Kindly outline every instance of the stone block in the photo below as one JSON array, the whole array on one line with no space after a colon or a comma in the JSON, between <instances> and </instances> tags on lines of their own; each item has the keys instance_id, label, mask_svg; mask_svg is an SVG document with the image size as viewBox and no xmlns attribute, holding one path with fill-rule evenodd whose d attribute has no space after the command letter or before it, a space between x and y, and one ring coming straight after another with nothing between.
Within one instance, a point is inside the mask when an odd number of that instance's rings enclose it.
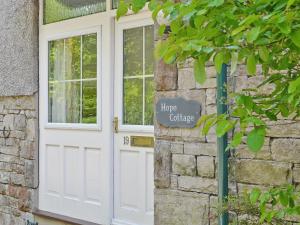
<instances>
[{"instance_id":1,"label":"stone block","mask_svg":"<svg viewBox=\"0 0 300 225\"><path fill-rule=\"evenodd\" d=\"M196 87L196 82L194 77L194 73L193 69L189 68L178 69L178 89L186 89L184 90L195 89Z\"/></svg>"},{"instance_id":2,"label":"stone block","mask_svg":"<svg viewBox=\"0 0 300 225\"><path fill-rule=\"evenodd\" d=\"M191 155L175 154L173 154L172 157L172 172L173 174L189 176L195 176L196 174L196 160L195 156Z\"/></svg>"},{"instance_id":3,"label":"stone block","mask_svg":"<svg viewBox=\"0 0 300 225\"><path fill-rule=\"evenodd\" d=\"M216 177L215 176L215 161L214 157L206 156L197 156L197 172L198 176L212 178Z\"/></svg>"},{"instance_id":4,"label":"stone block","mask_svg":"<svg viewBox=\"0 0 300 225\"><path fill-rule=\"evenodd\" d=\"M260 159L269 160L271 159L271 155L270 146L268 145L263 146L261 150L257 153L254 153L250 151L247 145L243 145L243 144L236 148L236 153L238 158L247 159Z\"/></svg>"},{"instance_id":5,"label":"stone block","mask_svg":"<svg viewBox=\"0 0 300 225\"><path fill-rule=\"evenodd\" d=\"M216 89L207 89L206 92L206 105L215 105L216 103Z\"/></svg>"},{"instance_id":6,"label":"stone block","mask_svg":"<svg viewBox=\"0 0 300 225\"><path fill-rule=\"evenodd\" d=\"M178 73L176 65L168 65L163 62L163 60L160 60L156 63L155 68L155 77L154 77L157 91L175 90L177 89L177 85Z\"/></svg>"},{"instance_id":7,"label":"stone block","mask_svg":"<svg viewBox=\"0 0 300 225\"><path fill-rule=\"evenodd\" d=\"M6 116L5 114L3 121L3 125L6 130L13 130L14 128L14 118L15 116L11 114L7 114Z\"/></svg>"},{"instance_id":8,"label":"stone block","mask_svg":"<svg viewBox=\"0 0 300 225\"><path fill-rule=\"evenodd\" d=\"M293 181L297 183L300 183L300 164L295 164L294 168L293 169Z\"/></svg>"},{"instance_id":9,"label":"stone block","mask_svg":"<svg viewBox=\"0 0 300 225\"><path fill-rule=\"evenodd\" d=\"M174 190L155 190L155 211L154 215L155 219L155 225L208 225L209 200L209 196L204 194L192 193L185 192Z\"/></svg>"},{"instance_id":10,"label":"stone block","mask_svg":"<svg viewBox=\"0 0 300 225\"><path fill-rule=\"evenodd\" d=\"M281 185L286 183L290 181L291 169L291 164L289 163L260 160L240 160L236 162L236 178L238 182L246 183L250 184L271 185Z\"/></svg>"},{"instance_id":11,"label":"stone block","mask_svg":"<svg viewBox=\"0 0 300 225\"><path fill-rule=\"evenodd\" d=\"M26 134L26 138L28 141L32 141L36 140L37 136L37 123L36 125L37 121L34 119L28 119L27 121Z\"/></svg>"},{"instance_id":12,"label":"stone block","mask_svg":"<svg viewBox=\"0 0 300 225\"><path fill-rule=\"evenodd\" d=\"M154 182L156 187L161 188L168 188L170 185L171 165L171 159L170 142L157 140L155 145L154 164Z\"/></svg>"},{"instance_id":13,"label":"stone block","mask_svg":"<svg viewBox=\"0 0 300 225\"><path fill-rule=\"evenodd\" d=\"M181 190L188 191L201 192L201 193L216 194L217 192L217 181L214 179L205 178L199 177L181 176L179 177L178 178L178 188Z\"/></svg>"},{"instance_id":14,"label":"stone block","mask_svg":"<svg viewBox=\"0 0 300 225\"><path fill-rule=\"evenodd\" d=\"M300 163L300 139L280 138L279 138L272 141L271 144L272 159L277 161L290 162L296 163Z\"/></svg>"},{"instance_id":15,"label":"stone block","mask_svg":"<svg viewBox=\"0 0 300 225\"><path fill-rule=\"evenodd\" d=\"M0 146L0 153L9 155L18 156L19 156L19 148L16 146Z\"/></svg>"},{"instance_id":16,"label":"stone block","mask_svg":"<svg viewBox=\"0 0 300 225\"><path fill-rule=\"evenodd\" d=\"M172 142L171 145L171 152L174 154L182 154L183 152L183 148L184 144L181 142Z\"/></svg>"},{"instance_id":17,"label":"stone block","mask_svg":"<svg viewBox=\"0 0 300 225\"><path fill-rule=\"evenodd\" d=\"M217 150L217 145L214 143L191 143L188 142L184 143L184 154L199 155L216 156Z\"/></svg>"},{"instance_id":18,"label":"stone block","mask_svg":"<svg viewBox=\"0 0 300 225\"><path fill-rule=\"evenodd\" d=\"M26 116L24 115L16 115L14 118L14 127L16 130L20 130L21 131L25 129L26 127Z\"/></svg>"},{"instance_id":19,"label":"stone block","mask_svg":"<svg viewBox=\"0 0 300 225\"><path fill-rule=\"evenodd\" d=\"M25 184L25 178L23 174L13 173L11 173L10 176L10 183L16 185L20 185L24 186ZM31 174L31 176L34 176L34 174Z\"/></svg>"},{"instance_id":20,"label":"stone block","mask_svg":"<svg viewBox=\"0 0 300 225\"><path fill-rule=\"evenodd\" d=\"M206 82L202 84L196 83L196 88L199 89L209 89L216 88L217 84L216 78L209 78L205 81Z\"/></svg>"},{"instance_id":21,"label":"stone block","mask_svg":"<svg viewBox=\"0 0 300 225\"><path fill-rule=\"evenodd\" d=\"M177 189L178 187L178 176L176 175L171 175L171 181L170 188L173 189Z\"/></svg>"},{"instance_id":22,"label":"stone block","mask_svg":"<svg viewBox=\"0 0 300 225\"><path fill-rule=\"evenodd\" d=\"M37 160L25 160L25 177L24 175L25 183L26 187L35 188L37 186L38 176Z\"/></svg>"},{"instance_id":23,"label":"stone block","mask_svg":"<svg viewBox=\"0 0 300 225\"><path fill-rule=\"evenodd\" d=\"M20 144L20 156L23 158L28 159L32 159L36 158L36 151L35 144L36 146L35 142L29 141L21 141Z\"/></svg>"},{"instance_id":24,"label":"stone block","mask_svg":"<svg viewBox=\"0 0 300 225\"><path fill-rule=\"evenodd\" d=\"M271 137L286 138L299 138L300 136L300 121L295 121L297 122L292 121L288 121L280 120L281 121L273 122L268 122L269 129L267 131L267 136Z\"/></svg>"}]
</instances>

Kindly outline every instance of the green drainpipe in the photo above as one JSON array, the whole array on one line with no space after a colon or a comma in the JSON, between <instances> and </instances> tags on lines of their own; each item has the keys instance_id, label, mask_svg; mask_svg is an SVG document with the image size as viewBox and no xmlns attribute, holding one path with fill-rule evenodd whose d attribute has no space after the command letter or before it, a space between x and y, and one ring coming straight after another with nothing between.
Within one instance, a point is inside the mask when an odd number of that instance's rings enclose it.
<instances>
[{"instance_id":1,"label":"green drainpipe","mask_svg":"<svg viewBox=\"0 0 300 225\"><path fill-rule=\"evenodd\" d=\"M224 152L228 144L228 137L226 133L223 137L217 139L218 157L218 192L219 204L223 205L223 201L225 200L228 195L228 152ZM217 113L218 115L226 113L228 108L226 103L227 99L227 65L223 63L221 74L217 74ZM228 213L224 213L219 216L219 225L228 225Z\"/></svg>"}]
</instances>

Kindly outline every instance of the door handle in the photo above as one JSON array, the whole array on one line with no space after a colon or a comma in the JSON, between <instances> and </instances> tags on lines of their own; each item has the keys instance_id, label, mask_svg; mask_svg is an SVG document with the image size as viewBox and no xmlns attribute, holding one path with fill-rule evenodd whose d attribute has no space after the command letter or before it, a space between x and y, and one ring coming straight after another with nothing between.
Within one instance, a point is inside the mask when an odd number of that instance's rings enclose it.
<instances>
[{"instance_id":1,"label":"door handle","mask_svg":"<svg viewBox=\"0 0 300 225\"><path fill-rule=\"evenodd\" d=\"M113 122L113 127L114 133L118 133L119 131L119 118L118 117L114 117Z\"/></svg>"}]
</instances>

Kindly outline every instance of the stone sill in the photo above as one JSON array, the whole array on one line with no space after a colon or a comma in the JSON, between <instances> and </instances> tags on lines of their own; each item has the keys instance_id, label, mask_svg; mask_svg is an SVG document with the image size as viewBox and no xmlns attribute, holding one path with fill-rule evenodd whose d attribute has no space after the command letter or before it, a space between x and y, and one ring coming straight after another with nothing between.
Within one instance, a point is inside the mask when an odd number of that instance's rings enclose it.
<instances>
[{"instance_id":1,"label":"stone sill","mask_svg":"<svg viewBox=\"0 0 300 225\"><path fill-rule=\"evenodd\" d=\"M33 211L33 214L36 216L43 217L45 218L57 220L57 221L70 223L74 225L100 225L95 223L85 221L78 219L72 218L70 217L57 214L37 209Z\"/></svg>"}]
</instances>

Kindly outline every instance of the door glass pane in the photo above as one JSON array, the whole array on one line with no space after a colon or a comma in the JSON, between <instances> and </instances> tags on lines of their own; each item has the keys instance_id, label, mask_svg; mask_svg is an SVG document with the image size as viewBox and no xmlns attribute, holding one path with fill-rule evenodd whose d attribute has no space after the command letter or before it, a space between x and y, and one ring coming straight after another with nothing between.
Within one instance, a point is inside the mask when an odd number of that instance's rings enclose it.
<instances>
[{"instance_id":1,"label":"door glass pane","mask_svg":"<svg viewBox=\"0 0 300 225\"><path fill-rule=\"evenodd\" d=\"M43 1L44 7L44 24L47 24L64 20L73 18L87 15L105 11L106 9L106 1L104 0L45 0Z\"/></svg>"},{"instance_id":2,"label":"door glass pane","mask_svg":"<svg viewBox=\"0 0 300 225\"><path fill-rule=\"evenodd\" d=\"M97 68L97 36L95 35L86 35L82 37L83 53L82 59L83 61L82 69L83 71L83 78L96 78L97 74L96 72L97 72L95 68Z\"/></svg>"},{"instance_id":3,"label":"door glass pane","mask_svg":"<svg viewBox=\"0 0 300 225\"><path fill-rule=\"evenodd\" d=\"M142 75L143 73L143 29L142 27L140 28L135 28L127 30L124 31L124 76L131 76Z\"/></svg>"},{"instance_id":4,"label":"door glass pane","mask_svg":"<svg viewBox=\"0 0 300 225\"><path fill-rule=\"evenodd\" d=\"M153 101L154 97L154 79L153 77L149 77L145 79L145 119L144 124L147 125L153 125L154 111L154 105Z\"/></svg>"},{"instance_id":5,"label":"door glass pane","mask_svg":"<svg viewBox=\"0 0 300 225\"><path fill-rule=\"evenodd\" d=\"M80 107L81 109L80 102L80 82L75 82L77 81L71 82L65 82L65 95L64 93L65 99L65 107L66 107L64 111L68 113L64 114L66 115L66 123L80 123Z\"/></svg>"},{"instance_id":6,"label":"door glass pane","mask_svg":"<svg viewBox=\"0 0 300 225\"><path fill-rule=\"evenodd\" d=\"M146 27L145 28L145 71L146 69L145 73L146 75L150 75L154 73L154 52L154 27L152 26L148 26Z\"/></svg>"},{"instance_id":7,"label":"door glass pane","mask_svg":"<svg viewBox=\"0 0 300 225\"><path fill-rule=\"evenodd\" d=\"M143 123L143 79L137 78L134 78L130 79L125 79L124 82L124 124L138 125Z\"/></svg>"},{"instance_id":8,"label":"door glass pane","mask_svg":"<svg viewBox=\"0 0 300 225\"><path fill-rule=\"evenodd\" d=\"M48 118L48 122L53 123L97 123L97 34L90 34L88 35L78 36L69 38L51 41L49 43L49 77Z\"/></svg>"},{"instance_id":9,"label":"door glass pane","mask_svg":"<svg viewBox=\"0 0 300 225\"><path fill-rule=\"evenodd\" d=\"M82 99L83 105L82 119L82 123L96 123L97 121L97 86L96 82L92 81L85 81L82 83L83 87L83 95Z\"/></svg>"},{"instance_id":10,"label":"door glass pane","mask_svg":"<svg viewBox=\"0 0 300 225\"><path fill-rule=\"evenodd\" d=\"M124 51L123 60L124 60L123 67L123 124L128 125L153 125L153 104L154 98L153 73L154 61L153 57L154 45L154 33L153 26L144 26L146 27L141 27L124 30L123 53Z\"/></svg>"}]
</instances>

